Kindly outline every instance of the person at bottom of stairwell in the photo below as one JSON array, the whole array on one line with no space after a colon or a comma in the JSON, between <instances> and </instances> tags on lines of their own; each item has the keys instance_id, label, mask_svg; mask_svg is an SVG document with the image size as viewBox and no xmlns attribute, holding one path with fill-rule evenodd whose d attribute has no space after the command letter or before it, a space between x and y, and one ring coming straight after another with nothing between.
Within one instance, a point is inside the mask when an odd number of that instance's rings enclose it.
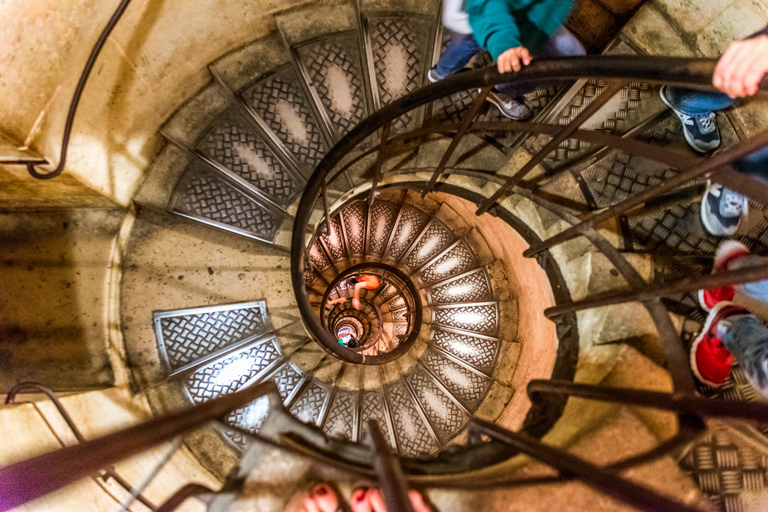
<instances>
[{"instance_id":1,"label":"person at bottom of stairwell","mask_svg":"<svg viewBox=\"0 0 768 512\"><path fill-rule=\"evenodd\" d=\"M707 290L700 290L699 297L700 305L709 313L702 331L694 341L691 348L690 359L692 370L698 379L709 386L718 387L727 379L734 357L738 361L751 384L768 398L768 330L761 320L748 310L733 303L737 288L748 297L768 304L768 280ZM730 240L723 242L716 252L713 273L719 273L768 264L768 258L752 255L746 246L738 242Z\"/></svg>"},{"instance_id":2,"label":"person at bottom of stairwell","mask_svg":"<svg viewBox=\"0 0 768 512\"><path fill-rule=\"evenodd\" d=\"M706 153L719 147L721 142L715 112L732 106L737 98L756 94L760 80L768 70L768 26L744 40L732 43L719 60L713 78L713 85L722 92L708 92L676 87L664 86L660 92L662 100L681 120L686 141L697 152ZM730 236L735 234L748 207L747 198L720 185L709 182L702 202L701 213L702 221L707 231L716 236ZM768 179L768 148L734 164L737 170Z\"/></svg>"},{"instance_id":3,"label":"person at bottom of stairwell","mask_svg":"<svg viewBox=\"0 0 768 512\"><path fill-rule=\"evenodd\" d=\"M460 71L481 47L489 51L496 62L499 72L504 73L519 70L534 58L582 55L586 53L583 46L574 35L561 25L573 5L573 0L464 0L463 6L468 14L470 33L463 33L461 24L445 21L461 19L464 11L455 7L462 2L445 2L444 23L451 30L454 37L436 65L430 72L430 81L434 82ZM523 95L538 89L537 85L500 84L492 90L487 100L498 107L502 115L517 120L529 118L532 112L525 102Z\"/></svg>"}]
</instances>

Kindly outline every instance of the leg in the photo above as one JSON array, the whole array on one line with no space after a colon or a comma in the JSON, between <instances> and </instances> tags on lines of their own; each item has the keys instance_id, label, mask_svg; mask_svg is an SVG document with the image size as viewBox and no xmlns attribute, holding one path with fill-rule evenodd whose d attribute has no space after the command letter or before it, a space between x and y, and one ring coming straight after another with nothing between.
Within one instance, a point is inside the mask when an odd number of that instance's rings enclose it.
<instances>
[{"instance_id":1,"label":"leg","mask_svg":"<svg viewBox=\"0 0 768 512\"><path fill-rule=\"evenodd\" d=\"M722 110L731 106L735 103L735 99L731 98L724 93L705 91L669 86L665 88L665 95L664 100L673 110L681 112L690 116L698 116L710 114L712 112Z\"/></svg>"},{"instance_id":2,"label":"leg","mask_svg":"<svg viewBox=\"0 0 768 512\"><path fill-rule=\"evenodd\" d=\"M726 348L732 353L743 369L751 384L757 388L764 396L768 396L768 328L752 314L734 316L728 319L729 325L724 325L722 340Z\"/></svg>"},{"instance_id":3,"label":"leg","mask_svg":"<svg viewBox=\"0 0 768 512\"><path fill-rule=\"evenodd\" d=\"M452 36L451 41L445 51L441 56L434 68L430 72L430 81L438 81L454 74L463 69L480 49L472 34L462 34L451 31Z\"/></svg>"}]
</instances>

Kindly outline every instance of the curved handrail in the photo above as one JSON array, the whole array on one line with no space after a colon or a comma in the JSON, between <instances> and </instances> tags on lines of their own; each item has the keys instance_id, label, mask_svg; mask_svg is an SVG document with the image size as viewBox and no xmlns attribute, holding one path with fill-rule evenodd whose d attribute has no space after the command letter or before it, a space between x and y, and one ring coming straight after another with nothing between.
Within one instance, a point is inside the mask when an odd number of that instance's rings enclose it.
<instances>
[{"instance_id":1,"label":"curved handrail","mask_svg":"<svg viewBox=\"0 0 768 512\"><path fill-rule=\"evenodd\" d=\"M45 180L55 178L62 173L66 165L69 146L75 116L87 81L98 57L109 36L132 0L122 0L101 33L90 54L82 72L71 101L65 124L59 161L58 165L53 171L46 173L37 172L36 166L48 164L47 160L31 160L24 159L0 163L8 165L26 165L29 174L36 179Z\"/></svg>"},{"instance_id":2,"label":"curved handrail","mask_svg":"<svg viewBox=\"0 0 768 512\"><path fill-rule=\"evenodd\" d=\"M531 83L559 80L577 79L586 77L602 79L640 79L645 82L679 85L707 90L714 90L711 79L716 63L715 59L663 57L601 56L597 57L572 57L536 60L518 73L501 74L494 68L484 68L459 74L436 83L428 85L389 104L365 119L338 142L325 156L308 180L296 213L291 246L291 265L292 283L300 314L307 330L326 347L333 345L332 337L314 313L304 283L305 238L316 200L320 197L328 176L340 161L357 146L389 122L406 112L443 97L468 89L492 86L501 83ZM339 350L331 350L334 354L343 358ZM362 363L362 359L350 362Z\"/></svg>"}]
</instances>

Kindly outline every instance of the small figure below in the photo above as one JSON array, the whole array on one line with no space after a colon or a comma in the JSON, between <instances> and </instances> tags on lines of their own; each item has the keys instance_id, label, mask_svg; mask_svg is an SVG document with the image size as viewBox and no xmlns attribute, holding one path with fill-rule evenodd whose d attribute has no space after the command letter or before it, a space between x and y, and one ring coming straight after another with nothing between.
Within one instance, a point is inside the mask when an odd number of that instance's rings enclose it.
<instances>
[{"instance_id":1,"label":"small figure below","mask_svg":"<svg viewBox=\"0 0 768 512\"><path fill-rule=\"evenodd\" d=\"M364 274L359 277L351 277L348 282L354 286L352 304L355 309L359 310L361 306L360 299L360 292L363 288L368 289L377 289L381 285L379 278L373 275Z\"/></svg>"},{"instance_id":2,"label":"small figure below","mask_svg":"<svg viewBox=\"0 0 768 512\"><path fill-rule=\"evenodd\" d=\"M358 341L356 337L351 334L346 334L338 339L338 343L348 348L358 348Z\"/></svg>"}]
</instances>

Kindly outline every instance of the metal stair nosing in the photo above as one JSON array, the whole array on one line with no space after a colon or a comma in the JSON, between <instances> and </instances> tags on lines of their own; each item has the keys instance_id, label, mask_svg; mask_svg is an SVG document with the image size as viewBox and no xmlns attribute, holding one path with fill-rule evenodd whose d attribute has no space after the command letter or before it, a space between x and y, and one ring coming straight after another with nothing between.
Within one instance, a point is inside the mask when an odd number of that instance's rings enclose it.
<instances>
[{"instance_id":1,"label":"metal stair nosing","mask_svg":"<svg viewBox=\"0 0 768 512\"><path fill-rule=\"evenodd\" d=\"M401 267L421 240L426 234L430 227L434 224L439 224L447 230L452 233L438 217L436 212L429 220L421 230L418 235L409 245L397 262L397 266ZM409 275L413 274L412 270Z\"/></svg>"},{"instance_id":2,"label":"metal stair nosing","mask_svg":"<svg viewBox=\"0 0 768 512\"><path fill-rule=\"evenodd\" d=\"M475 262L477 264L477 257L471 249L472 245L467 238L468 234L454 240L443 250L415 269L409 275L418 277L424 270L454 249L463 242L465 246L469 248ZM429 287L435 286L439 281L437 283L429 285Z\"/></svg>"},{"instance_id":3,"label":"metal stair nosing","mask_svg":"<svg viewBox=\"0 0 768 512\"><path fill-rule=\"evenodd\" d=\"M443 444L441 439L438 435L435 427L429 418L427 412L421 403L407 378L403 375L402 381L407 392L415 405L416 409L424 424L429 434L432 438L438 448Z\"/></svg>"},{"instance_id":4,"label":"metal stair nosing","mask_svg":"<svg viewBox=\"0 0 768 512\"><path fill-rule=\"evenodd\" d=\"M383 373L383 368L379 367L378 369L381 385L381 386L377 392L381 394L384 406L384 411L390 436L391 445L396 453L401 454L401 447L399 439L396 433L396 429L393 416L391 403L385 384L385 377ZM361 424L361 434L364 426Z\"/></svg>"},{"instance_id":5,"label":"metal stair nosing","mask_svg":"<svg viewBox=\"0 0 768 512\"><path fill-rule=\"evenodd\" d=\"M441 391L445 393L451 401L465 413L469 417L473 416L472 412L461 402L459 398L454 395L426 365L419 359L416 359L417 363L421 369L423 369L425 373Z\"/></svg>"},{"instance_id":6,"label":"metal stair nosing","mask_svg":"<svg viewBox=\"0 0 768 512\"><path fill-rule=\"evenodd\" d=\"M255 112L247 103L243 95L243 91L232 91L212 67L210 71L219 84L231 95L234 104L253 130L299 183L305 184L308 177L305 173L305 167L298 161L294 155L260 115ZM259 78L256 83L265 80L279 70L275 70ZM289 63L280 67L288 67ZM246 87L255 85L251 84Z\"/></svg>"},{"instance_id":7,"label":"metal stair nosing","mask_svg":"<svg viewBox=\"0 0 768 512\"><path fill-rule=\"evenodd\" d=\"M404 213L407 203L407 191L404 191L403 197L400 203L397 214L393 223L391 231L387 242L382 253L382 261L387 260L393 260L388 255L398 227Z\"/></svg>"},{"instance_id":8,"label":"metal stair nosing","mask_svg":"<svg viewBox=\"0 0 768 512\"><path fill-rule=\"evenodd\" d=\"M465 278L476 273L481 274L490 292L491 297L495 297L492 280L484 267L480 266L452 277L436 282L424 288L429 305L434 306L455 304L457 303L434 302L432 298L433 289L447 285L448 285L452 282Z\"/></svg>"}]
</instances>

